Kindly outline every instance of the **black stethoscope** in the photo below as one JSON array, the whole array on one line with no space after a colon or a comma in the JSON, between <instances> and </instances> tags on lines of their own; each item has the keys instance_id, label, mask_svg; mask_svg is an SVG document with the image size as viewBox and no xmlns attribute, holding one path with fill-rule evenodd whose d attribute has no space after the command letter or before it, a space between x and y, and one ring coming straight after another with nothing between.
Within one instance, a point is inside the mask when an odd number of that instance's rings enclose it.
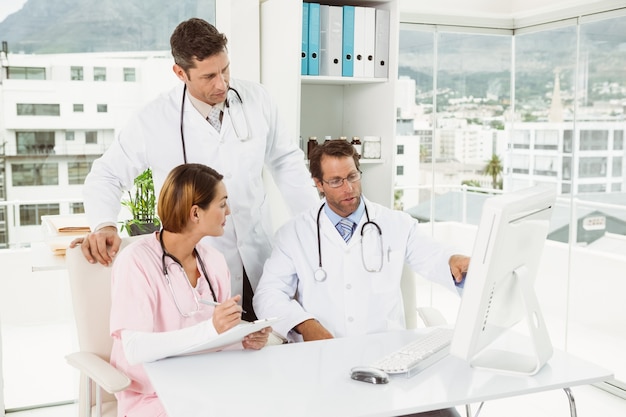
<instances>
[{"instance_id":1,"label":"black stethoscope","mask_svg":"<svg viewBox=\"0 0 626 417\"><path fill-rule=\"evenodd\" d=\"M159 239L162 250L162 270L166 281L172 294L174 302L179 312L183 317L187 317L195 312L188 313L184 313L178 303L169 275L166 264L166 257L168 257L180 266L189 287L194 297L196 306L196 313L199 309L199 303L194 289L193 289L185 272L182 263L177 258L166 250L163 240L163 228L159 233ZM193 253L199 264L203 274L208 284L214 301L217 302L217 298L213 289L206 270L205 265L202 259L199 255L196 248L194 247Z\"/></svg>"},{"instance_id":2,"label":"black stethoscope","mask_svg":"<svg viewBox=\"0 0 626 417\"><path fill-rule=\"evenodd\" d=\"M225 106L231 116L231 121L237 137L242 141L249 139L249 133L247 127L247 116L240 93L236 89L229 86L228 88L228 92L233 91L241 105L241 107L243 118L243 126L237 127L237 123L234 122L233 115L230 110L230 102L227 97L225 101ZM187 86L184 84L180 113L180 133L183 153L184 163L187 163L186 149L183 124L185 103ZM242 132L239 132L241 128Z\"/></svg>"},{"instance_id":3,"label":"black stethoscope","mask_svg":"<svg viewBox=\"0 0 626 417\"><path fill-rule=\"evenodd\" d=\"M370 219L367 207L367 205L364 205L366 220L361 227L360 232L362 241L361 244L361 252L363 265L366 271L371 272L380 272L382 269L382 261L383 257L382 246L382 231L379 225ZM363 238L365 227L368 225L373 225L377 230L380 243L380 261L377 267L372 268L367 266L363 253ZM327 274L322 265L321 237L320 226L320 217L323 209L326 203L324 202L320 207L318 211L316 220L317 232L318 256L318 268L314 272L314 279L318 282L323 282L327 279Z\"/></svg>"}]
</instances>

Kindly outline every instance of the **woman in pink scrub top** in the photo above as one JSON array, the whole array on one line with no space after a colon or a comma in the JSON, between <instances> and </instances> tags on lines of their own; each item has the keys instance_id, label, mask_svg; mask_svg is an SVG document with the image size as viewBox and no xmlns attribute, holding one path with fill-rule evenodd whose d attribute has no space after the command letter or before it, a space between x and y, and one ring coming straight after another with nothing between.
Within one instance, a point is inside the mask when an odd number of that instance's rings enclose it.
<instances>
[{"instance_id":1,"label":"woman in pink scrub top","mask_svg":"<svg viewBox=\"0 0 626 417\"><path fill-rule=\"evenodd\" d=\"M163 230L132 243L117 256L112 269L112 304L110 320L111 335L114 339L110 362L133 381L127 390L117 394L119 417L151 416L167 416L143 368L142 363L164 358L194 345L207 341L241 322L240 295L230 296L230 275L223 254L199 240L206 236L222 236L229 212L228 198L222 175L202 164L185 164L174 168L167 177L160 194L157 207ZM271 327L247 336L241 343L228 348L260 349L266 344ZM203 301L220 303L216 306L206 305Z\"/></svg>"}]
</instances>

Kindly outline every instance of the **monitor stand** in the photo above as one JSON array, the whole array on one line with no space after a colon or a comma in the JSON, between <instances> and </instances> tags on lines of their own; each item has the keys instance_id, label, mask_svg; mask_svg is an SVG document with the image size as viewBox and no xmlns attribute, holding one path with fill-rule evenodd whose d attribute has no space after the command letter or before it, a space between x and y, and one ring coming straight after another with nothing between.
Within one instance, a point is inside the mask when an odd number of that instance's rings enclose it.
<instances>
[{"instance_id":1,"label":"monitor stand","mask_svg":"<svg viewBox=\"0 0 626 417\"><path fill-rule=\"evenodd\" d=\"M521 297L525 315L523 320L527 324L530 342L530 351L526 354L507 350L486 348L473 357L470 362L471 366L478 369L485 369L499 372L523 375L535 375L552 356L553 349L532 283L528 280L527 267L523 266L513 271L514 287Z\"/></svg>"}]
</instances>

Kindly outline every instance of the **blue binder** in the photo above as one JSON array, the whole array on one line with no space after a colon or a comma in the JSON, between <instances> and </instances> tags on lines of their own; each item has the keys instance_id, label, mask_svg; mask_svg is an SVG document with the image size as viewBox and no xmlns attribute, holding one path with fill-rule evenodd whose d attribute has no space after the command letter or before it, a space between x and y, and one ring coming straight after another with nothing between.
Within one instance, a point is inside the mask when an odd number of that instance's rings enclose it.
<instances>
[{"instance_id":1,"label":"blue binder","mask_svg":"<svg viewBox=\"0 0 626 417\"><path fill-rule=\"evenodd\" d=\"M349 77L353 77L354 55L354 38L355 34L354 30L355 14L355 7L346 5L347 6L343 6L343 28L342 59L342 76Z\"/></svg>"},{"instance_id":2,"label":"blue binder","mask_svg":"<svg viewBox=\"0 0 626 417\"><path fill-rule=\"evenodd\" d=\"M308 75L319 75L319 63L320 41L320 3L309 3L309 21L308 28L309 26L308 47Z\"/></svg>"},{"instance_id":3,"label":"blue binder","mask_svg":"<svg viewBox=\"0 0 626 417\"><path fill-rule=\"evenodd\" d=\"M309 20L309 3L303 2L302 5L302 35L301 58L301 75L308 75L308 54Z\"/></svg>"}]
</instances>

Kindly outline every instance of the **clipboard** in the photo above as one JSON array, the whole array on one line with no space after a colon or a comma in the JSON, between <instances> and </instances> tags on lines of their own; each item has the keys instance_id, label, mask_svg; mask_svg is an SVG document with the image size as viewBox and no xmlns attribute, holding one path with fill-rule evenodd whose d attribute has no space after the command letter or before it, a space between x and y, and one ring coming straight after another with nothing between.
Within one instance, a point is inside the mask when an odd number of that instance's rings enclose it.
<instances>
[{"instance_id":1,"label":"clipboard","mask_svg":"<svg viewBox=\"0 0 626 417\"><path fill-rule=\"evenodd\" d=\"M215 350L242 341L244 337L250 334L272 325L283 318L272 317L274 318L270 318L260 319L253 322L243 322L210 340L190 347L170 356L178 356L194 354Z\"/></svg>"}]
</instances>

